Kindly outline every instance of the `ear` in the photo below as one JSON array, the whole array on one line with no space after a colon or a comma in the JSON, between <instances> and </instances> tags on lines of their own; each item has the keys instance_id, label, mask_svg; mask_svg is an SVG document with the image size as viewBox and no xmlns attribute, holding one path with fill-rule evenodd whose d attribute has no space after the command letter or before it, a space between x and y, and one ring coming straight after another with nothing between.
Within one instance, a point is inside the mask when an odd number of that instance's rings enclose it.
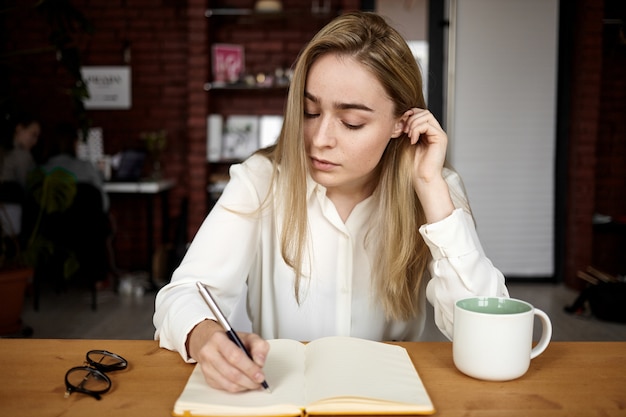
<instances>
[{"instance_id":1,"label":"ear","mask_svg":"<svg viewBox=\"0 0 626 417\"><path fill-rule=\"evenodd\" d=\"M403 134L406 123L408 119L408 114L407 116L406 113L400 117L396 120L392 133L391 138L397 138Z\"/></svg>"}]
</instances>

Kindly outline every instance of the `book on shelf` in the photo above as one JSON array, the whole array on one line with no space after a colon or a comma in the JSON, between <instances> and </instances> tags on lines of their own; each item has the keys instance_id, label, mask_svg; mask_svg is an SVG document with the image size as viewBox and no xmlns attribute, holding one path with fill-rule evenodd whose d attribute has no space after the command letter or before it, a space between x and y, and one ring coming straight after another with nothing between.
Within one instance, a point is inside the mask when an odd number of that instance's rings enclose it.
<instances>
[{"instance_id":1,"label":"book on shelf","mask_svg":"<svg viewBox=\"0 0 626 417\"><path fill-rule=\"evenodd\" d=\"M232 393L211 388L206 382L199 366L195 366L182 393L176 401L173 412L173 416L287 416L316 415L357 415L368 414L384 415L433 414L435 410L427 392L406 350L400 346L350 337L333 336L321 338L306 344L288 339L269 340L270 349L264 368L265 376L272 392L262 390Z\"/></svg>"},{"instance_id":2,"label":"book on shelf","mask_svg":"<svg viewBox=\"0 0 626 417\"><path fill-rule=\"evenodd\" d=\"M210 114L207 118L207 160L210 162L217 162L221 160L222 142L223 119L221 115L217 114Z\"/></svg>"}]
</instances>

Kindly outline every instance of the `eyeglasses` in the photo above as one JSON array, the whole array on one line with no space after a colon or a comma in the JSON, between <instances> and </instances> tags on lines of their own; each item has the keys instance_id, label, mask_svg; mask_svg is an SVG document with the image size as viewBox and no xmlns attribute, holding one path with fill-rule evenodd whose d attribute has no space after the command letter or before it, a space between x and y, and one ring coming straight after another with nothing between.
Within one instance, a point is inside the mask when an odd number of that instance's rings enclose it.
<instances>
[{"instance_id":1,"label":"eyeglasses","mask_svg":"<svg viewBox=\"0 0 626 417\"><path fill-rule=\"evenodd\" d=\"M98 400L101 400L101 395L109 391L111 387L111 381L105 373L120 370L126 369L128 365L127 360L118 355L104 350L92 350L86 353L86 366L73 367L66 372L65 379L66 390L65 395L66 399L74 392L84 393L93 397Z\"/></svg>"}]
</instances>

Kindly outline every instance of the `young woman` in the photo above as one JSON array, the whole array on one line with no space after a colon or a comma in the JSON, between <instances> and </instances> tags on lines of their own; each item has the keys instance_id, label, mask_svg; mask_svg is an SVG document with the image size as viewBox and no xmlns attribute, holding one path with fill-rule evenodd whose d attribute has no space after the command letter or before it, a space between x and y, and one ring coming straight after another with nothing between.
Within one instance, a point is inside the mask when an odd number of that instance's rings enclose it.
<instances>
[{"instance_id":1,"label":"young woman","mask_svg":"<svg viewBox=\"0 0 626 417\"><path fill-rule=\"evenodd\" d=\"M436 324L447 337L451 337L454 301L472 295L508 296L502 275L483 254L460 178L444 164L448 137L424 104L420 71L404 39L377 14L356 11L336 18L317 34L299 55L287 101L283 128L276 145L231 168L231 179L218 203L206 219L171 281L157 296L154 321L161 346L178 351L185 360L199 362L210 386L232 391L258 388L264 377L262 369L268 349L266 338L290 338L304 341L330 335L344 335L377 340L416 340L424 329L426 296L434 307ZM249 360L229 339L214 319L195 287L196 280L208 285L226 315L231 314L242 292L247 292L247 310L254 333L240 334L255 359Z\"/></svg>"}]
</instances>

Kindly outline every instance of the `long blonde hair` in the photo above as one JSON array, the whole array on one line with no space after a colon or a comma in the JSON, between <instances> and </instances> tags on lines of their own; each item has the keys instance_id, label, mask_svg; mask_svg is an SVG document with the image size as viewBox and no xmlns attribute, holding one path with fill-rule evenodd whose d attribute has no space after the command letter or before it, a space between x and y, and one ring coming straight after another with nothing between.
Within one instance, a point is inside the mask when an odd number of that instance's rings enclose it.
<instances>
[{"instance_id":1,"label":"long blonde hair","mask_svg":"<svg viewBox=\"0 0 626 417\"><path fill-rule=\"evenodd\" d=\"M308 72L314 62L324 54L335 54L351 57L369 70L380 82L394 103L394 116L399 117L407 110L414 107L425 108L420 70L410 50L401 35L380 16L369 12L351 12L338 17L321 29L301 52L295 64L293 77L286 103L283 128L275 146L262 151L274 163L274 189L280 193L286 214L281 235L281 252L285 262L296 272L295 293L298 300L308 229L306 197L308 167L303 136L304 92ZM418 231L419 226L425 222L425 215L411 183L412 151L409 140L404 133L400 138L390 140L379 164L380 178L374 194L378 207L366 240L371 253L375 254L373 273L377 294L388 317L396 319L407 319L417 314L420 284L424 276L430 254Z\"/></svg>"}]
</instances>

